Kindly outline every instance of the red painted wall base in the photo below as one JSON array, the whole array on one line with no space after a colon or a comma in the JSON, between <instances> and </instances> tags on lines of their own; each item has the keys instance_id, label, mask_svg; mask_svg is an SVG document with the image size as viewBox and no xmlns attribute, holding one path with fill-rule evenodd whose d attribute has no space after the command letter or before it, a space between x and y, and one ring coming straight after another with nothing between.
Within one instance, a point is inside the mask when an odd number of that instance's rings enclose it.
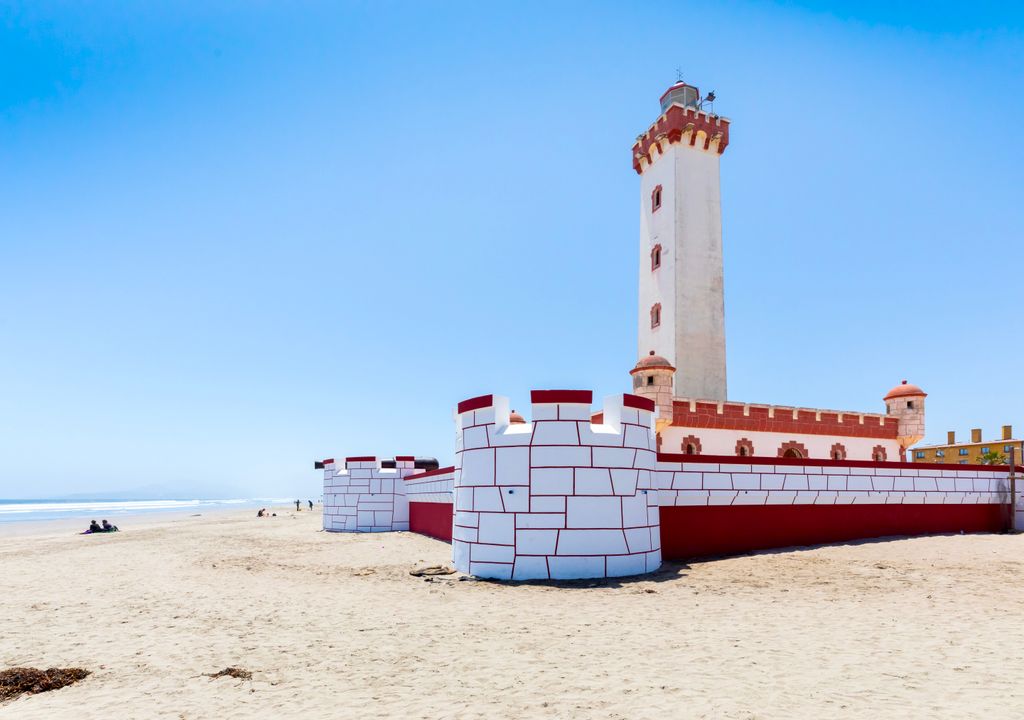
<instances>
[{"instance_id":1,"label":"red painted wall base","mask_svg":"<svg viewBox=\"0 0 1024 720\"><path fill-rule=\"evenodd\" d=\"M805 505L660 507L662 556L666 561L743 553L752 551L793 546L812 545L889 536L968 532L1002 532L1007 525L1007 506L994 504L922 505Z\"/></svg>"},{"instance_id":2,"label":"red painted wall base","mask_svg":"<svg viewBox=\"0 0 1024 720\"><path fill-rule=\"evenodd\" d=\"M409 506L410 512L410 531L426 535L430 537L448 542L452 541L453 521L453 504L447 503L410 502Z\"/></svg>"}]
</instances>

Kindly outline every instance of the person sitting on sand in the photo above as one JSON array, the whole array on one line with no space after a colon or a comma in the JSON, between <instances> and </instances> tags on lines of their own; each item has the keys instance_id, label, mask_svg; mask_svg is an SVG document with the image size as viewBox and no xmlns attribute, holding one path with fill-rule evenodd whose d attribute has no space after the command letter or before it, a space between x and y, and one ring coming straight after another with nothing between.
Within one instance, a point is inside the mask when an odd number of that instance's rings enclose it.
<instances>
[{"instance_id":1,"label":"person sitting on sand","mask_svg":"<svg viewBox=\"0 0 1024 720\"><path fill-rule=\"evenodd\" d=\"M266 513L265 512L265 507L264 509L260 509L257 514L257 517L264 517Z\"/></svg>"},{"instance_id":2,"label":"person sitting on sand","mask_svg":"<svg viewBox=\"0 0 1024 720\"><path fill-rule=\"evenodd\" d=\"M118 530L117 526L111 525L105 518L102 522L102 532L117 532Z\"/></svg>"},{"instance_id":3,"label":"person sitting on sand","mask_svg":"<svg viewBox=\"0 0 1024 720\"><path fill-rule=\"evenodd\" d=\"M103 532L103 530L99 524L94 520L92 520L89 527L87 533L96 533Z\"/></svg>"}]
</instances>

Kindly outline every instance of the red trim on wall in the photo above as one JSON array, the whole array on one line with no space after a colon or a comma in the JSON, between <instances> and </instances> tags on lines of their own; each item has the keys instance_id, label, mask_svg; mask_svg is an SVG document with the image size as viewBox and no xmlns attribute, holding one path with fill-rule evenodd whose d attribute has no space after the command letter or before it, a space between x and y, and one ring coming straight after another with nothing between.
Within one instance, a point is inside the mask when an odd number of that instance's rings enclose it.
<instances>
[{"instance_id":1,"label":"red trim on wall","mask_svg":"<svg viewBox=\"0 0 1024 720\"><path fill-rule=\"evenodd\" d=\"M409 526L410 531L421 534L450 543L452 539L454 512L452 503L437 503L409 502L410 519Z\"/></svg>"},{"instance_id":2,"label":"red trim on wall","mask_svg":"<svg viewBox=\"0 0 1024 720\"><path fill-rule=\"evenodd\" d=\"M453 465L446 467L422 472L421 473L405 476L404 480L407 482L413 480L453 473L455 469Z\"/></svg>"},{"instance_id":3,"label":"red trim on wall","mask_svg":"<svg viewBox=\"0 0 1024 720\"><path fill-rule=\"evenodd\" d=\"M396 456L393 458L397 461L414 461L416 456L407 455Z\"/></svg>"},{"instance_id":4,"label":"red trim on wall","mask_svg":"<svg viewBox=\"0 0 1024 720\"><path fill-rule=\"evenodd\" d=\"M457 408L457 413L462 413L493 406L493 395L483 395L459 402Z\"/></svg>"},{"instance_id":5,"label":"red trim on wall","mask_svg":"<svg viewBox=\"0 0 1024 720\"><path fill-rule=\"evenodd\" d=\"M648 411L654 411L655 407L655 402L648 398L631 394L623 394L623 406Z\"/></svg>"},{"instance_id":6,"label":"red trim on wall","mask_svg":"<svg viewBox=\"0 0 1024 720\"><path fill-rule=\"evenodd\" d=\"M376 461L376 456L353 456L351 457L346 457L344 462L363 462Z\"/></svg>"},{"instance_id":7,"label":"red trim on wall","mask_svg":"<svg viewBox=\"0 0 1024 720\"><path fill-rule=\"evenodd\" d=\"M964 532L1001 532L1007 524L1007 506L996 504L958 504L954 505L910 504L874 505L780 505L758 506L672 506L660 508L662 553L665 560L673 560L745 553L753 551L794 546L813 545L879 537Z\"/></svg>"},{"instance_id":8,"label":"red trim on wall","mask_svg":"<svg viewBox=\"0 0 1024 720\"><path fill-rule=\"evenodd\" d=\"M657 461L669 463L719 463L733 465L777 465L876 468L889 469L897 468L914 469L930 469L985 471L1009 473L1009 465L990 466L986 465L955 465L939 463L903 462L881 462L854 460L845 460L839 461L821 458L806 458L802 459L792 458L751 457L739 458L735 456L703 455L698 458L678 453L657 453ZM1024 472L1024 466L1017 466L1017 472Z\"/></svg>"},{"instance_id":9,"label":"red trim on wall","mask_svg":"<svg viewBox=\"0 0 1024 720\"><path fill-rule=\"evenodd\" d=\"M591 404L593 395L592 391L586 390L533 390L531 393L531 402L540 404L547 403L581 403Z\"/></svg>"},{"instance_id":10,"label":"red trim on wall","mask_svg":"<svg viewBox=\"0 0 1024 720\"><path fill-rule=\"evenodd\" d=\"M327 459L320 461L324 464L330 464L335 462L336 461L332 458L328 459Z\"/></svg>"},{"instance_id":11,"label":"red trim on wall","mask_svg":"<svg viewBox=\"0 0 1024 720\"><path fill-rule=\"evenodd\" d=\"M718 413L718 403L696 401L694 411L690 411L690 401L673 402L673 426L688 428L706 428L774 432L789 434L815 434L842 437L864 437L895 440L898 436L898 417L884 417L884 424L879 425L878 416L866 417L862 425L859 419L860 413L832 411L820 411L820 420L816 419L818 411L810 410L797 410L797 419L793 419L792 409L777 408L772 418L768 417L769 407L748 405L745 414L743 403L723 403L722 412ZM838 422L840 413L844 418L843 423Z\"/></svg>"}]
</instances>

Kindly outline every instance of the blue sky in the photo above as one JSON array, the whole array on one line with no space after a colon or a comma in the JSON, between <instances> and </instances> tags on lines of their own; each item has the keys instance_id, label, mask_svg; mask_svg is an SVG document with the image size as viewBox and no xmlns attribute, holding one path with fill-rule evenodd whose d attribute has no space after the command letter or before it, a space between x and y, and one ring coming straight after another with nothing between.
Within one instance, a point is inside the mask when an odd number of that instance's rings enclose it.
<instances>
[{"instance_id":1,"label":"blue sky","mask_svg":"<svg viewBox=\"0 0 1024 720\"><path fill-rule=\"evenodd\" d=\"M590 388L599 396L627 389L635 351L638 180L630 165L630 145L658 114L658 98L681 67L686 80L718 94L717 110L734 121L722 168L730 397L747 401L880 412L882 394L904 377L928 390L928 440L1012 422L1024 433L1024 392L1020 383L1024 190L1024 11L990 3L835 3L237 3L33 3L0 5L0 479L0 497L39 497L152 485L180 488L182 494L316 495L320 484L311 461L329 455L414 453L452 459L451 408L460 399L494 391L527 412L530 388Z\"/></svg>"}]
</instances>

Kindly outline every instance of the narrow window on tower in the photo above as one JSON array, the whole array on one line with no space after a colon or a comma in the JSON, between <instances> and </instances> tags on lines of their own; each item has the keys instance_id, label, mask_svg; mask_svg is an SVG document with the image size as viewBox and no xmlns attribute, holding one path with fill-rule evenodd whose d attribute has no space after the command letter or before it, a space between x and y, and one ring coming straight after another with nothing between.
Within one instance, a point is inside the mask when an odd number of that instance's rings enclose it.
<instances>
[{"instance_id":1,"label":"narrow window on tower","mask_svg":"<svg viewBox=\"0 0 1024 720\"><path fill-rule=\"evenodd\" d=\"M654 305L651 309L651 328L657 328L660 324L660 315L661 307L660 303Z\"/></svg>"},{"instance_id":2,"label":"narrow window on tower","mask_svg":"<svg viewBox=\"0 0 1024 720\"><path fill-rule=\"evenodd\" d=\"M661 264L661 254L662 248L660 244L654 246L651 252L651 267L652 271L658 269Z\"/></svg>"},{"instance_id":3,"label":"narrow window on tower","mask_svg":"<svg viewBox=\"0 0 1024 720\"><path fill-rule=\"evenodd\" d=\"M655 188L652 193L652 212L657 211L661 207L662 201L662 186L658 184Z\"/></svg>"}]
</instances>

